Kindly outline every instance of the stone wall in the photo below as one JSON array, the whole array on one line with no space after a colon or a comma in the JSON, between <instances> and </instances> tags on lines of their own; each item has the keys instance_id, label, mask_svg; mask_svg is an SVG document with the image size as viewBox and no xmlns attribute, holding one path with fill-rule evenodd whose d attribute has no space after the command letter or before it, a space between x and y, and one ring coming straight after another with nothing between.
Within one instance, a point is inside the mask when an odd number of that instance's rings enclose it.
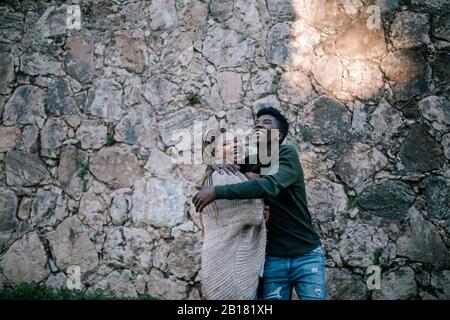
<instances>
[{"instance_id":1,"label":"stone wall","mask_svg":"<svg viewBox=\"0 0 450 320\"><path fill-rule=\"evenodd\" d=\"M64 286L71 266L80 266L83 291L100 288L117 295L134 296L145 293L168 299L201 299L199 218L190 202L194 184L205 168L201 165L174 164L170 160L174 152L173 132L191 127L196 119L216 127L248 127L257 108L269 105L280 109L289 117L291 142L297 142L307 184L309 206L325 247L329 296L333 299L450 299L450 132L450 0L155 0L27 1L3 1L0 10L0 288L34 280L50 287ZM366 268L373 264L382 267L382 290L368 290ZM67 29L67 4L80 4L82 29Z\"/></svg>"}]
</instances>

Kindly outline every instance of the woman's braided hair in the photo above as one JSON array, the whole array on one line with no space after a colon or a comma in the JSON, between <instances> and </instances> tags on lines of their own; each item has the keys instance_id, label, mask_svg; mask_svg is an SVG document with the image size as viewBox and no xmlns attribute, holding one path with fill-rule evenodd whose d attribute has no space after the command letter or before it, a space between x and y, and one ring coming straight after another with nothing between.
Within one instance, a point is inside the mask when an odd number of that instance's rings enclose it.
<instances>
[{"instance_id":1,"label":"woman's braided hair","mask_svg":"<svg viewBox=\"0 0 450 320\"><path fill-rule=\"evenodd\" d=\"M202 157L203 163L208 165L208 166L204 174L199 181L199 185L206 186L213 186L212 173L215 171L209 166L214 163L215 155L215 147L217 142L217 138L221 133L213 129L210 129L203 135L202 140ZM199 213L199 218L201 226L201 234L202 240L204 237L204 232L203 217L202 219L203 212L210 215L215 221L216 223L220 224L218 209L215 200L210 205L206 206L203 211Z\"/></svg>"}]
</instances>

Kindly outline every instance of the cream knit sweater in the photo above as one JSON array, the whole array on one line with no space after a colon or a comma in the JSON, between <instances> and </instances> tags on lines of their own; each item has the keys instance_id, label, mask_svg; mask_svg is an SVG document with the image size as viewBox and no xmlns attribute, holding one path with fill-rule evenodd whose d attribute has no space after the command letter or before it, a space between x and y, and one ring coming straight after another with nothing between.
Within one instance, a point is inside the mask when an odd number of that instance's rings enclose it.
<instances>
[{"instance_id":1,"label":"cream knit sweater","mask_svg":"<svg viewBox=\"0 0 450 320\"><path fill-rule=\"evenodd\" d=\"M213 204L208 205L203 215L204 237L201 260L202 293L208 300L239 300L255 298L258 284L258 277L262 271L265 257L266 237L266 229L263 214L263 201L259 199L253 200L215 200L217 211L213 210ZM236 175L222 175L214 171L205 184L219 185L232 184L248 180L241 172ZM218 219L213 218L215 211Z\"/></svg>"}]
</instances>

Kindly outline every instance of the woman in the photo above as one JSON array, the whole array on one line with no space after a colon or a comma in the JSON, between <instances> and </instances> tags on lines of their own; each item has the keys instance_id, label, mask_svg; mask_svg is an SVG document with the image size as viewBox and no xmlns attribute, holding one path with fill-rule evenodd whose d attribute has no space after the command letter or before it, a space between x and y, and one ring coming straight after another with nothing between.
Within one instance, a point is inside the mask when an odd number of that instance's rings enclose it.
<instances>
[{"instance_id":1,"label":"woman","mask_svg":"<svg viewBox=\"0 0 450 320\"><path fill-rule=\"evenodd\" d=\"M254 200L217 200L205 208L200 214L200 220L202 224L202 232L204 236L201 260L202 292L208 300L247 300L256 298L259 276L262 272L265 257L266 233L264 214L268 214L268 208L265 208L262 200L256 199ZM215 163L232 162L237 164L244 155L242 145L238 145L236 137L228 131L218 137L212 136L203 139L203 157L212 157ZM217 185L232 184L247 181L247 177L239 172L235 175L221 174L208 168L201 182L204 185Z\"/></svg>"}]
</instances>

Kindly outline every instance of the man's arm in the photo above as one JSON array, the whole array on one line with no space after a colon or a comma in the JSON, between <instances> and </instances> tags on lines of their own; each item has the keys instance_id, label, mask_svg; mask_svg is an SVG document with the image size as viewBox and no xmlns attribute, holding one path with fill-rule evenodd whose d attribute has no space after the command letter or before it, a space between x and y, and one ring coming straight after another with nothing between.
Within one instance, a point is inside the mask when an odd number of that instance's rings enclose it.
<instances>
[{"instance_id":1,"label":"man's arm","mask_svg":"<svg viewBox=\"0 0 450 320\"><path fill-rule=\"evenodd\" d=\"M299 169L298 156L293 147L280 149L278 172L272 175L267 175L260 178L236 184L218 186L214 187L214 191L215 199L249 199L262 198L268 196L278 196L279 192L295 182L300 172Z\"/></svg>"},{"instance_id":2,"label":"man's arm","mask_svg":"<svg viewBox=\"0 0 450 320\"><path fill-rule=\"evenodd\" d=\"M203 187L197 186L198 192L192 199L197 211L201 211L210 203L216 199L249 199L262 198L266 196L276 196L282 190L295 182L300 172L300 166L297 153L293 147L280 149L278 172L272 175L263 176L263 177L245 182L236 184L219 186L214 187L210 186Z\"/></svg>"}]
</instances>

